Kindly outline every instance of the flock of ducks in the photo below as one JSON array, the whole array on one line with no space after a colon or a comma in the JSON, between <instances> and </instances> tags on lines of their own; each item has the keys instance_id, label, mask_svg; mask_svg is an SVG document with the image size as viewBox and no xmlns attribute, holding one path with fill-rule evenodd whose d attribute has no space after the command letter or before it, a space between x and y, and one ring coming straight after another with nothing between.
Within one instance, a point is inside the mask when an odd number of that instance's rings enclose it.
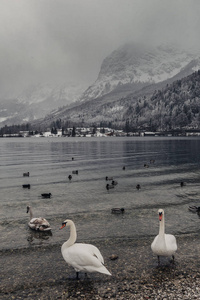
<instances>
[{"instance_id":1,"label":"flock of ducks","mask_svg":"<svg viewBox=\"0 0 200 300\"><path fill-rule=\"evenodd\" d=\"M106 188L109 192L110 189L114 189L114 187L119 183L112 177L110 177L106 176L105 179L106 181L110 181L111 182L106 184ZM136 187L137 190L140 190L141 189L141 185L139 184L137 184ZM150 161L150 164L154 164L155 162L154 158L153 160L152 158ZM145 163L144 166L145 168L149 168L149 164ZM126 170L126 167L124 166L123 165L122 170ZM186 184L182 182L181 185L182 186L183 186Z\"/></svg>"},{"instance_id":2,"label":"flock of ducks","mask_svg":"<svg viewBox=\"0 0 200 300\"><path fill-rule=\"evenodd\" d=\"M98 248L91 244L81 243L76 243L77 235L75 224L72 220L66 219L62 224L61 229L65 227L70 227L70 235L68 240L62 245L61 250L62 255L67 264L73 267L76 272L76 278L79 279L79 272L84 272L85 274L89 272L97 272L102 273L108 275L112 275L104 265L104 261L103 257ZM159 233L154 239L151 245L152 252L157 256L158 260L158 264L160 264L160 257L165 256L167 257L172 256L174 262L174 256L177 249L177 244L176 239L174 235L165 233L165 217L163 208L158 210L159 226ZM37 218L33 217L33 214L31 206L27 206L27 213L30 213L30 218L28 224L29 227L34 230L43 232L52 231L49 222L44 218L39 217ZM106 188L109 189L117 185L117 181L114 180L113 177L106 177L106 181L111 181L111 183L106 185ZM112 208L111 211L112 213L123 214L125 210L124 208ZM190 206L189 209L190 211L200 213L200 207L194 206ZM51 198L51 193L44 193L41 197L47 198ZM23 174L23 176L29 176L29 172ZM141 188L139 184L136 186L137 190ZM72 174L78 174L77 170ZM182 182L180 186L185 186ZM150 162L154 164L154 161Z\"/></svg>"}]
</instances>

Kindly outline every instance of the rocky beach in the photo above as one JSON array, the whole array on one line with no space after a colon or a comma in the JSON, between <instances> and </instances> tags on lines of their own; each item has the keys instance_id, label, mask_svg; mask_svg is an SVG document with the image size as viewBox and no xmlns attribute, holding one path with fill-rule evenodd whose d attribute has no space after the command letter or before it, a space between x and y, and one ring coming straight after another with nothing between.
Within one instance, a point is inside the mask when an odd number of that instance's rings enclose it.
<instances>
[{"instance_id":1,"label":"rocky beach","mask_svg":"<svg viewBox=\"0 0 200 300\"><path fill-rule=\"evenodd\" d=\"M0 282L0 299L90 299L196 299L200 299L200 238L196 235L182 235L177 237L178 248L174 264L170 258L162 258L159 267L157 261L157 257L153 255L150 246L152 240L146 238L138 240L132 239L112 239L88 241L98 247L104 257L106 266L112 274L112 277L97 273L89 273L86 278L84 274L80 274L80 280L75 280L75 272L72 267L68 266L63 259L60 250L61 245L41 246L12 250L2 250L0 258L1 269Z\"/></svg>"}]
</instances>

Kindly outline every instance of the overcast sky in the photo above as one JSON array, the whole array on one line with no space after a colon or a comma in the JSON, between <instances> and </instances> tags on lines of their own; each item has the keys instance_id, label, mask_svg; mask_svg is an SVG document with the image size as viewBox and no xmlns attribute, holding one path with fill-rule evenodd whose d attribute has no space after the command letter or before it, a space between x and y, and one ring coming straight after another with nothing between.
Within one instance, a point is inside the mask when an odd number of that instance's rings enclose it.
<instances>
[{"instance_id":1,"label":"overcast sky","mask_svg":"<svg viewBox=\"0 0 200 300\"><path fill-rule=\"evenodd\" d=\"M200 49L200 37L199 33L200 23L200 0L194 0L0 0L0 95L12 95L19 92L28 85L39 82L85 82L89 85L96 80L103 59L115 49L127 42L143 42L148 43L175 42L180 43L183 48L191 46Z\"/></svg>"}]
</instances>

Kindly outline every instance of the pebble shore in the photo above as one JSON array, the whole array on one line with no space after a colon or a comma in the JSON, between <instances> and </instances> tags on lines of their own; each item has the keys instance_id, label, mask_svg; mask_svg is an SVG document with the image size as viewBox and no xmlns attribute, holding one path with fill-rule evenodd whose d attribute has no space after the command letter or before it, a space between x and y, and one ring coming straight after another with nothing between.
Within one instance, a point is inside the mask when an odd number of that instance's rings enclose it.
<instances>
[{"instance_id":1,"label":"pebble shore","mask_svg":"<svg viewBox=\"0 0 200 300\"><path fill-rule=\"evenodd\" d=\"M1 268L0 275L0 299L35 299L39 300L72 299L87 299L91 300L108 299L116 299L120 300L125 299L155 299L159 300L168 299L200 299L200 237L187 235L177 237L178 248L174 264L170 258L162 258L160 266L158 266L156 256L153 255L150 248L151 240L147 239L136 240L132 239L112 239L97 241L88 241L98 247L104 257L106 266L113 276L96 273L91 273L86 277L82 273L79 280L75 280L75 273L72 267L68 266L63 259L60 250L60 245L56 245L40 247L32 247L24 249L6 250L1 250L0 261Z\"/></svg>"}]
</instances>

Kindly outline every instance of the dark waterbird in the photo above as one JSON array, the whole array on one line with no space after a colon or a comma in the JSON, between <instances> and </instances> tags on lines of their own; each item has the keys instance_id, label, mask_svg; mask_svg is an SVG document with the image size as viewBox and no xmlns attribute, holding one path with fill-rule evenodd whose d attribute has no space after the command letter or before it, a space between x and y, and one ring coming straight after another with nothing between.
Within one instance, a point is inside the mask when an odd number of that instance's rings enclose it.
<instances>
[{"instance_id":1,"label":"dark waterbird","mask_svg":"<svg viewBox=\"0 0 200 300\"><path fill-rule=\"evenodd\" d=\"M141 189L141 188L140 184L137 184L136 187L137 190Z\"/></svg>"},{"instance_id":2,"label":"dark waterbird","mask_svg":"<svg viewBox=\"0 0 200 300\"><path fill-rule=\"evenodd\" d=\"M114 188L115 186L111 184L107 184L106 187L107 190L109 191L109 190Z\"/></svg>"},{"instance_id":3,"label":"dark waterbird","mask_svg":"<svg viewBox=\"0 0 200 300\"><path fill-rule=\"evenodd\" d=\"M73 169L72 174L74 174L78 175L78 170L74 170Z\"/></svg>"},{"instance_id":4,"label":"dark waterbird","mask_svg":"<svg viewBox=\"0 0 200 300\"><path fill-rule=\"evenodd\" d=\"M113 214L121 214L122 212L122 215L125 211L125 209L123 208L112 208L111 211Z\"/></svg>"},{"instance_id":5,"label":"dark waterbird","mask_svg":"<svg viewBox=\"0 0 200 300\"><path fill-rule=\"evenodd\" d=\"M112 181L112 185L117 185L119 183L117 181L113 180Z\"/></svg>"},{"instance_id":6,"label":"dark waterbird","mask_svg":"<svg viewBox=\"0 0 200 300\"><path fill-rule=\"evenodd\" d=\"M108 181L114 180L113 179L113 177L110 177L106 176L105 180Z\"/></svg>"},{"instance_id":7,"label":"dark waterbird","mask_svg":"<svg viewBox=\"0 0 200 300\"><path fill-rule=\"evenodd\" d=\"M44 198L51 198L52 194L50 193L43 193L40 195Z\"/></svg>"},{"instance_id":8,"label":"dark waterbird","mask_svg":"<svg viewBox=\"0 0 200 300\"><path fill-rule=\"evenodd\" d=\"M145 163L144 166L145 168L149 168L149 165Z\"/></svg>"},{"instance_id":9,"label":"dark waterbird","mask_svg":"<svg viewBox=\"0 0 200 300\"><path fill-rule=\"evenodd\" d=\"M69 175L68 178L70 181L72 179L72 175Z\"/></svg>"},{"instance_id":10,"label":"dark waterbird","mask_svg":"<svg viewBox=\"0 0 200 300\"><path fill-rule=\"evenodd\" d=\"M23 188L27 188L30 189L30 184L23 184L22 186Z\"/></svg>"},{"instance_id":11,"label":"dark waterbird","mask_svg":"<svg viewBox=\"0 0 200 300\"><path fill-rule=\"evenodd\" d=\"M26 173L23 173L24 178L25 177L29 177L30 173L28 172L24 172Z\"/></svg>"}]
</instances>

